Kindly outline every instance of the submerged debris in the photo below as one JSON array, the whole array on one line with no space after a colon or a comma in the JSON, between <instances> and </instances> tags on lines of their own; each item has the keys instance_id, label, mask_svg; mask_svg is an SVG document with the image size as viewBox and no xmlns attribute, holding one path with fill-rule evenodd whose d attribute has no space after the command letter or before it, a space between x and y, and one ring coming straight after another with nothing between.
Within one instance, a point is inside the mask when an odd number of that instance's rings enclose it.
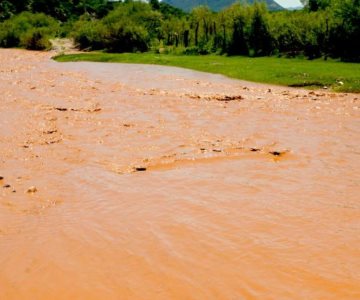
<instances>
[{"instance_id":1,"label":"submerged debris","mask_svg":"<svg viewBox=\"0 0 360 300\"><path fill-rule=\"evenodd\" d=\"M55 128L54 130L50 130L42 132L45 134L52 134L57 132L57 131Z\"/></svg>"},{"instance_id":2,"label":"submerged debris","mask_svg":"<svg viewBox=\"0 0 360 300\"><path fill-rule=\"evenodd\" d=\"M55 107L55 110L62 111L60 112L68 111L68 108L59 107Z\"/></svg>"},{"instance_id":3,"label":"submerged debris","mask_svg":"<svg viewBox=\"0 0 360 300\"><path fill-rule=\"evenodd\" d=\"M30 194L35 193L37 192L37 188L34 186L32 186L28 188L26 192L28 193L32 193Z\"/></svg>"},{"instance_id":4,"label":"submerged debris","mask_svg":"<svg viewBox=\"0 0 360 300\"><path fill-rule=\"evenodd\" d=\"M102 110L102 108L98 107L94 107L96 108L87 109L87 112L91 112L90 113L94 112L98 112ZM77 110L71 109L74 111L79 111L81 110Z\"/></svg>"},{"instance_id":5,"label":"submerged debris","mask_svg":"<svg viewBox=\"0 0 360 300\"><path fill-rule=\"evenodd\" d=\"M270 151L269 154L271 154L271 155L279 157L282 156L287 152L289 151Z\"/></svg>"},{"instance_id":6,"label":"submerged debris","mask_svg":"<svg viewBox=\"0 0 360 300\"><path fill-rule=\"evenodd\" d=\"M219 101L228 101L241 100L244 98L240 95L225 95L221 96L216 96L213 98Z\"/></svg>"},{"instance_id":7,"label":"submerged debris","mask_svg":"<svg viewBox=\"0 0 360 300\"><path fill-rule=\"evenodd\" d=\"M245 99L240 95L221 95L217 94L213 95L205 94L202 95L198 94L186 94L184 95L192 99L202 99L210 101L211 100L222 101L226 102L231 101L239 101Z\"/></svg>"},{"instance_id":8,"label":"submerged debris","mask_svg":"<svg viewBox=\"0 0 360 300\"><path fill-rule=\"evenodd\" d=\"M94 106L96 107L86 108L72 108L58 107L54 107L54 109L63 112L69 111L80 112L90 112L88 113L98 112L102 110L102 108L97 105Z\"/></svg>"}]
</instances>

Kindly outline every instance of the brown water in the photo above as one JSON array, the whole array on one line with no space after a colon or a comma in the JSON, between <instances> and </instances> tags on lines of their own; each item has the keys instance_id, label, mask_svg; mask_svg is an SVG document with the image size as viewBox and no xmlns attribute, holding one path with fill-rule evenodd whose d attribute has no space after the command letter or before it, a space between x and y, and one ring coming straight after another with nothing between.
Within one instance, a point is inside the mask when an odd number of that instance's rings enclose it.
<instances>
[{"instance_id":1,"label":"brown water","mask_svg":"<svg viewBox=\"0 0 360 300\"><path fill-rule=\"evenodd\" d=\"M360 299L360 95L336 94L319 91L314 92L241 82L214 75L167 67L113 64L81 63L60 64L49 60L50 54L0 49L0 176L4 177L0 184L0 299ZM26 193L31 185L36 187L36 193Z\"/></svg>"}]
</instances>

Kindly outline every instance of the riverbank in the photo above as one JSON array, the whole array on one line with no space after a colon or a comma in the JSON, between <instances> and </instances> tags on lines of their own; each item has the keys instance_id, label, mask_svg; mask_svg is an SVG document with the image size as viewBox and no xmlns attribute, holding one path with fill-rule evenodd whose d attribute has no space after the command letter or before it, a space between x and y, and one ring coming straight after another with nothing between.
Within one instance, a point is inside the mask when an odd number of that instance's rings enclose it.
<instances>
[{"instance_id":1,"label":"riverbank","mask_svg":"<svg viewBox=\"0 0 360 300\"><path fill-rule=\"evenodd\" d=\"M262 83L266 83L294 87L303 87L313 89L327 89L339 92L347 92L360 93L360 64L334 61L314 60L310 61L305 59L298 58L290 59L286 58L270 57L253 58L245 57L231 57L215 55L196 56L163 54L145 53L141 54L139 53L113 54L97 52L79 54L61 55L55 57L55 61L64 62L88 61L97 62L108 62L131 63L150 64L174 66L200 71L224 75L232 78Z\"/></svg>"}]
</instances>

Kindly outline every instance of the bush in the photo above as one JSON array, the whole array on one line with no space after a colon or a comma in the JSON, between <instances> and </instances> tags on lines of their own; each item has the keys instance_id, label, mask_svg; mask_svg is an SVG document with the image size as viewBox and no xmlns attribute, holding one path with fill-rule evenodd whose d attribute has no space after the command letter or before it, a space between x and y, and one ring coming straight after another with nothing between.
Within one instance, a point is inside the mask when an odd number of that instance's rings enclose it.
<instances>
[{"instance_id":1,"label":"bush","mask_svg":"<svg viewBox=\"0 0 360 300\"><path fill-rule=\"evenodd\" d=\"M20 46L25 48L29 50L43 50L50 49L51 45L49 41L49 39L43 31L43 30L37 28L27 31L21 38L20 42Z\"/></svg>"},{"instance_id":2,"label":"bush","mask_svg":"<svg viewBox=\"0 0 360 300\"><path fill-rule=\"evenodd\" d=\"M76 22L74 26L74 30L71 34L73 38L79 49L84 50L84 49L91 50L99 50L105 48L105 43L104 39L105 33L105 28L103 24L99 21L95 20L87 20L81 19L80 21Z\"/></svg>"},{"instance_id":3,"label":"bush","mask_svg":"<svg viewBox=\"0 0 360 300\"><path fill-rule=\"evenodd\" d=\"M92 16L88 14L84 14L74 25L71 34L79 49L96 50L104 50L108 52L144 52L149 50L151 45L155 47L159 45L159 41L161 20L161 13L152 11L150 6L146 3L129 1L122 3L118 3L117 7L101 20L97 20Z\"/></svg>"},{"instance_id":4,"label":"bush","mask_svg":"<svg viewBox=\"0 0 360 300\"><path fill-rule=\"evenodd\" d=\"M14 25L9 22L5 22L1 24L0 25L0 47L10 48L11 47L15 47L19 45L20 40L19 33L18 35L15 31Z\"/></svg>"},{"instance_id":5,"label":"bush","mask_svg":"<svg viewBox=\"0 0 360 300\"><path fill-rule=\"evenodd\" d=\"M47 49L50 45L49 38L55 36L59 29L59 25L54 19L43 14L33 14L28 12L24 12L7 20L0 24L0 47L24 47L28 49L39 50Z\"/></svg>"},{"instance_id":6,"label":"bush","mask_svg":"<svg viewBox=\"0 0 360 300\"><path fill-rule=\"evenodd\" d=\"M112 24L107 28L105 36L106 44L106 50L109 52L138 52L136 51L144 52L148 50L149 48L150 39L148 31L144 27L137 25L131 23L130 21L122 21Z\"/></svg>"}]
</instances>

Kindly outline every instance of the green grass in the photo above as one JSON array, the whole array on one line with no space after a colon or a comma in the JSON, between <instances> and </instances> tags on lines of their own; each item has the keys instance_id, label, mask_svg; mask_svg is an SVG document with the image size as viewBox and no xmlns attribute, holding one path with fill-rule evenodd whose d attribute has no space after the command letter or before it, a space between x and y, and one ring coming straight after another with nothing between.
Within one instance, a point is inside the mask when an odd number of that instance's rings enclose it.
<instances>
[{"instance_id":1,"label":"green grass","mask_svg":"<svg viewBox=\"0 0 360 300\"><path fill-rule=\"evenodd\" d=\"M339 92L360 92L360 64L352 63L346 63L335 61L313 60L311 61L299 58L291 59L286 58L270 57L253 58L245 57L228 57L216 55L198 56L177 55L148 53L138 54L129 53L121 54L111 54L99 52L81 54L60 55L54 58L58 62L82 61L105 62L134 63L164 65L181 67L201 71L220 74L233 78L257 82L289 86L313 88L320 88L327 87Z\"/></svg>"}]
</instances>

